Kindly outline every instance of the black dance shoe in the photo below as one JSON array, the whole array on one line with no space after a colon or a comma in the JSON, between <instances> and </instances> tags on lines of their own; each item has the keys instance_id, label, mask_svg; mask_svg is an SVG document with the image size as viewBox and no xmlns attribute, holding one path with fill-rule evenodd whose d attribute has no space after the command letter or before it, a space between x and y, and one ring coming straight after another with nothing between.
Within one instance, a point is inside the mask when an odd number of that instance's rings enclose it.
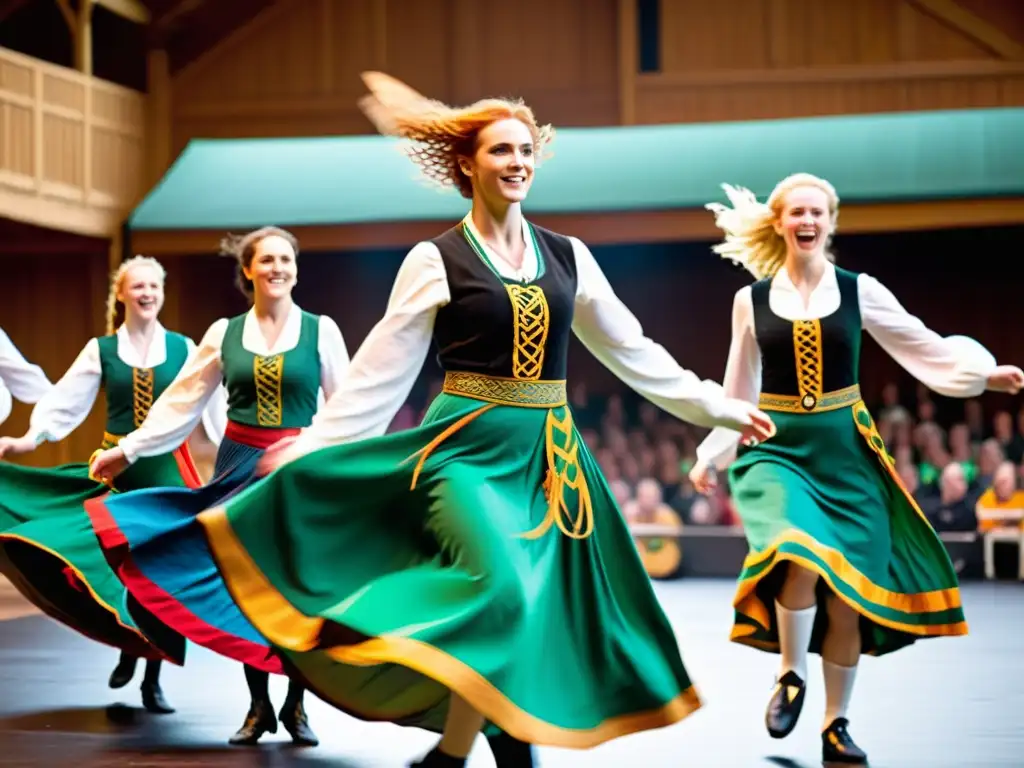
<instances>
[{"instance_id":1,"label":"black dance shoe","mask_svg":"<svg viewBox=\"0 0 1024 768\"><path fill-rule=\"evenodd\" d=\"M308 723L308 719L301 701L291 705L287 701L278 715L279 721L291 737L294 744L300 746L317 746L320 742Z\"/></svg>"},{"instance_id":2,"label":"black dance shoe","mask_svg":"<svg viewBox=\"0 0 1024 768\"><path fill-rule=\"evenodd\" d=\"M822 758L824 763L862 764L867 763L867 755L853 740L848 731L849 720L841 717L834 720L822 734Z\"/></svg>"},{"instance_id":3,"label":"black dance shoe","mask_svg":"<svg viewBox=\"0 0 1024 768\"><path fill-rule=\"evenodd\" d=\"M439 747L436 747L421 760L411 764L409 768L465 768L466 763L466 759L450 756L440 751Z\"/></svg>"},{"instance_id":4,"label":"black dance shoe","mask_svg":"<svg viewBox=\"0 0 1024 768\"><path fill-rule=\"evenodd\" d=\"M174 708L170 706L165 698L159 683L153 682L144 682L141 687L143 707L149 712L157 714L170 714L175 712Z\"/></svg>"},{"instance_id":5,"label":"black dance shoe","mask_svg":"<svg viewBox=\"0 0 1024 768\"><path fill-rule=\"evenodd\" d=\"M111 674L108 683L109 687L113 689L118 689L127 685L132 679L135 673L138 660L136 657L122 653L118 663Z\"/></svg>"},{"instance_id":6,"label":"black dance shoe","mask_svg":"<svg viewBox=\"0 0 1024 768\"><path fill-rule=\"evenodd\" d=\"M806 686L804 681L793 671L787 671L778 681L766 711L765 722L769 735L773 738L780 739L789 735L797 724L805 700Z\"/></svg>"},{"instance_id":7,"label":"black dance shoe","mask_svg":"<svg viewBox=\"0 0 1024 768\"><path fill-rule=\"evenodd\" d=\"M493 736L487 737L495 762L496 768L535 768L535 755L533 747L528 743L518 740L505 733L500 733Z\"/></svg>"},{"instance_id":8,"label":"black dance shoe","mask_svg":"<svg viewBox=\"0 0 1024 768\"><path fill-rule=\"evenodd\" d=\"M265 733L275 734L277 730L277 721L274 715L273 710L269 702L253 702L243 725L229 740L230 745L243 746L251 746L256 744Z\"/></svg>"}]
</instances>

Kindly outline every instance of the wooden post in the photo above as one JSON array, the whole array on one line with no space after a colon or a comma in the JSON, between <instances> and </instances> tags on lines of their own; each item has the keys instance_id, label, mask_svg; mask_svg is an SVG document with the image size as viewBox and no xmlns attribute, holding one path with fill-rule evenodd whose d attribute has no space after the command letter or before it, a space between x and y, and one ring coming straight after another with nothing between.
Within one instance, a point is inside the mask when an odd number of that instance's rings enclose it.
<instances>
[{"instance_id":1,"label":"wooden post","mask_svg":"<svg viewBox=\"0 0 1024 768\"><path fill-rule=\"evenodd\" d=\"M158 48L149 51L147 57L146 138L145 136L146 156L145 160L146 178L145 188L140 193L152 188L159 180L171 163L172 145L172 81L169 69L169 59L166 50Z\"/></svg>"},{"instance_id":2,"label":"wooden post","mask_svg":"<svg viewBox=\"0 0 1024 768\"><path fill-rule=\"evenodd\" d=\"M68 0L56 0L71 35L74 49L75 66L78 71L91 76L93 67L92 52L91 17L94 0L79 0L77 11L73 11Z\"/></svg>"},{"instance_id":3,"label":"wooden post","mask_svg":"<svg viewBox=\"0 0 1024 768\"><path fill-rule=\"evenodd\" d=\"M79 0L75 38L76 68L85 75L91 76L93 72L92 42L91 23L93 0Z\"/></svg>"}]
</instances>

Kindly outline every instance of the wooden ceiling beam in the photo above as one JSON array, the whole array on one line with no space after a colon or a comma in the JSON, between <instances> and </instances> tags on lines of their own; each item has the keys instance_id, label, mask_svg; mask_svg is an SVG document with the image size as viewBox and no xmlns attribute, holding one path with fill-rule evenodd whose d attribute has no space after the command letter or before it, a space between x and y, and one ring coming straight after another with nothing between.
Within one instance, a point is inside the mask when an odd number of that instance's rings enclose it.
<instances>
[{"instance_id":1,"label":"wooden ceiling beam","mask_svg":"<svg viewBox=\"0 0 1024 768\"><path fill-rule=\"evenodd\" d=\"M160 3L152 12L152 23L164 30L176 24L185 17L193 13L206 3L206 0L176 0L178 1ZM151 8L155 5L151 3Z\"/></svg>"},{"instance_id":2,"label":"wooden ceiling beam","mask_svg":"<svg viewBox=\"0 0 1024 768\"><path fill-rule=\"evenodd\" d=\"M998 27L951 0L909 0L912 5L972 40L1003 59L1014 61L1024 60L1024 43L1011 37Z\"/></svg>"},{"instance_id":3,"label":"wooden ceiling beam","mask_svg":"<svg viewBox=\"0 0 1024 768\"><path fill-rule=\"evenodd\" d=\"M151 15L149 10L141 0L93 0L94 5L103 7L115 14L138 24L145 25L149 24L151 20Z\"/></svg>"},{"instance_id":4,"label":"wooden ceiling beam","mask_svg":"<svg viewBox=\"0 0 1024 768\"><path fill-rule=\"evenodd\" d=\"M174 75L224 41L233 32L242 27L275 2L275 0L248 0L245 4L219 3L204 3L201 13L194 14L199 18L176 34L169 34L165 47L168 53L171 71Z\"/></svg>"}]
</instances>

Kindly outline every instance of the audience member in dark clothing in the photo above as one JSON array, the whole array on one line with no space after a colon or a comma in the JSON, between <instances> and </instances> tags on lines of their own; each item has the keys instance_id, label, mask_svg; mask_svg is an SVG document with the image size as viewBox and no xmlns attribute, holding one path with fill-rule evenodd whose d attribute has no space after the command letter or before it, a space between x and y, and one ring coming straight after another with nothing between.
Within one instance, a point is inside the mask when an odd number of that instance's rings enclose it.
<instances>
[{"instance_id":1,"label":"audience member in dark clothing","mask_svg":"<svg viewBox=\"0 0 1024 768\"><path fill-rule=\"evenodd\" d=\"M943 470L939 481L940 491L939 503L929 519L935 529L941 532L966 531L977 531L977 521L974 507L968 496L968 487L963 469L958 463L950 463Z\"/></svg>"}]
</instances>

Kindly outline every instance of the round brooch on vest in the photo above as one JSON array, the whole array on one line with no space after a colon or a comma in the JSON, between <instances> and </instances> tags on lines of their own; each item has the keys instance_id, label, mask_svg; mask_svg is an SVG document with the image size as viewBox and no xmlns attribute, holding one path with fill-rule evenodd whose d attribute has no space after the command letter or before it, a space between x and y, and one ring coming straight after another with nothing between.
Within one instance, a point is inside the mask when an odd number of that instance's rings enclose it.
<instances>
[{"instance_id":1,"label":"round brooch on vest","mask_svg":"<svg viewBox=\"0 0 1024 768\"><path fill-rule=\"evenodd\" d=\"M801 404L804 409L809 411L814 409L817 401L813 394L807 394L801 399Z\"/></svg>"}]
</instances>

